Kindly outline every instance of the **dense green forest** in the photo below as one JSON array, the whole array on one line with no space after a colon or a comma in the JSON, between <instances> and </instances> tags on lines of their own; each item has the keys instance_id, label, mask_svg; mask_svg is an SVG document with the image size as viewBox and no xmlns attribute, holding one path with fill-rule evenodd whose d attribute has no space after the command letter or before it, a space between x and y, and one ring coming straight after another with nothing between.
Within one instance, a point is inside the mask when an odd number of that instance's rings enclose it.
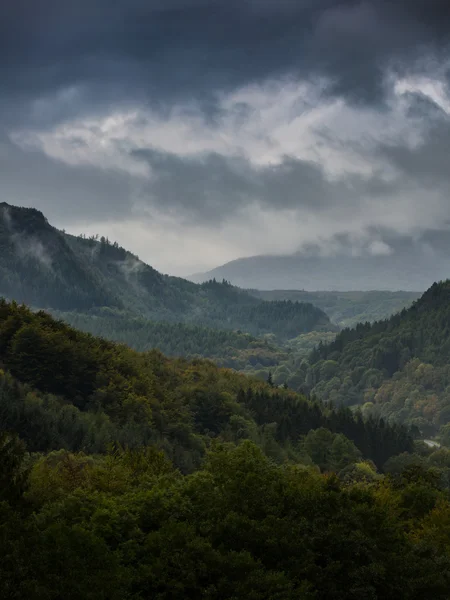
<instances>
[{"instance_id":1,"label":"dense green forest","mask_svg":"<svg viewBox=\"0 0 450 600\"><path fill-rule=\"evenodd\" d=\"M0 303L0 553L0 594L2 598L48 600L181 598L279 600L334 598L447 599L450 580L450 449L433 449L413 440L407 428L331 406L200 360L168 359L156 350L139 353L123 345L80 332L42 312L4 301Z\"/></svg>"},{"instance_id":2,"label":"dense green forest","mask_svg":"<svg viewBox=\"0 0 450 600\"><path fill-rule=\"evenodd\" d=\"M310 356L308 365L303 363L302 367L307 390L311 391L323 399L347 405L362 405L363 414L383 417L390 422L397 422L416 426L424 436L434 435L450 421L450 371L449 367L450 347L450 281L435 284L410 308L386 320L373 323L358 324L354 329L344 329L331 343L320 345Z\"/></svg>"},{"instance_id":3,"label":"dense green forest","mask_svg":"<svg viewBox=\"0 0 450 600\"><path fill-rule=\"evenodd\" d=\"M237 446L214 444L200 470L183 477L160 452L151 447L135 451L116 448L104 456L56 451L44 456L28 456L20 440L3 434L0 441L0 471L2 479L0 510L0 594L2 598L36 600L124 600L200 598L210 600L271 600L318 599L447 600L450 581L450 501L431 470L409 467L402 475L379 480L341 481L334 475L322 475L309 468L274 464L250 441Z\"/></svg>"},{"instance_id":4,"label":"dense green forest","mask_svg":"<svg viewBox=\"0 0 450 600\"><path fill-rule=\"evenodd\" d=\"M210 361L200 360L168 359L157 351L138 353L125 346L80 332L42 311L35 313L23 306L2 301L0 307L1 402L0 413L4 428L16 432L35 452L63 448L74 451L104 452L109 443L116 441L131 447L152 443L164 450L177 467L186 472L197 466L211 439L219 437L225 441L237 442L242 439L250 439L262 447L275 460L300 460L305 449L297 444L301 436L321 427L348 437L364 458L371 459L379 468L392 456L412 449L412 440L406 429L370 419L365 421L347 409L333 410L289 391L216 366Z\"/></svg>"},{"instance_id":5,"label":"dense green forest","mask_svg":"<svg viewBox=\"0 0 450 600\"><path fill-rule=\"evenodd\" d=\"M262 300L225 282L212 281L199 285L160 274L109 240L69 236L52 228L38 211L2 206L0 278L6 296L28 301L35 309L0 299L0 597L15 599L165 599L203 598L211 600L266 599L447 599L450 582L450 459L449 282L435 285L409 309L387 320L362 324L339 333L320 307L288 298ZM430 447L418 439L438 433L442 447Z\"/></svg>"},{"instance_id":6,"label":"dense green forest","mask_svg":"<svg viewBox=\"0 0 450 600\"><path fill-rule=\"evenodd\" d=\"M278 347L273 335L268 335L263 338L257 338L243 332L209 328L196 325L179 323L155 322L103 307L95 311L83 312L50 311L54 316L63 320L78 329L118 342L126 344L138 351L157 349L169 356L176 357L198 358L205 357L211 359L220 366L232 368L241 371L255 371L273 368L287 360L288 352Z\"/></svg>"},{"instance_id":7,"label":"dense green forest","mask_svg":"<svg viewBox=\"0 0 450 600\"><path fill-rule=\"evenodd\" d=\"M313 330L328 331L336 330L324 312L311 304L288 301L265 302L225 282L210 281L200 285L179 278L162 275L117 244L103 238L68 235L52 227L41 213L34 209L15 207L2 203L0 207L0 292L3 296L41 308L69 311L88 311L94 308L106 307L129 312L136 316L154 321L181 322L209 327L244 331L253 335L275 334L281 341Z\"/></svg>"},{"instance_id":8,"label":"dense green forest","mask_svg":"<svg viewBox=\"0 0 450 600\"><path fill-rule=\"evenodd\" d=\"M302 290L273 290L269 291L255 290L247 290L253 295L263 300L270 301L290 300L294 302L307 302L322 309L329 317L332 322L342 328L352 327L361 322L372 322L385 319L409 306L421 296L418 292L398 291L369 291L365 292L351 291L347 292L327 291L310 292Z\"/></svg>"},{"instance_id":9,"label":"dense green forest","mask_svg":"<svg viewBox=\"0 0 450 600\"><path fill-rule=\"evenodd\" d=\"M255 337L239 331L222 330L181 323L154 322L106 307L84 312L73 311L69 312L52 310L51 314L78 329L108 339L126 344L138 351L144 351L155 348L171 357L210 358L220 366L232 368L266 381L270 374L276 386L286 384L295 389L302 389L304 383L303 368L308 355L321 342L330 342L336 337L336 332L313 331L282 342L273 334L266 334L262 337Z\"/></svg>"}]
</instances>

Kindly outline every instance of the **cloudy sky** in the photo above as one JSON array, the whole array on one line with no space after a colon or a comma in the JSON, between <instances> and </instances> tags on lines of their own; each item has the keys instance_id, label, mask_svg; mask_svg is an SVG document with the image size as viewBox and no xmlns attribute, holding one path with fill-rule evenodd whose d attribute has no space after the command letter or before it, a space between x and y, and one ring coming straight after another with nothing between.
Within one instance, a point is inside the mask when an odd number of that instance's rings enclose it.
<instances>
[{"instance_id":1,"label":"cloudy sky","mask_svg":"<svg viewBox=\"0 0 450 600\"><path fill-rule=\"evenodd\" d=\"M0 200L41 209L52 223L73 233L99 233L111 237L163 272L185 275L246 255L293 252L312 243L333 248L332 241L344 236L378 254L390 252L380 233L420 236L425 231L450 227L450 8L445 0L98 0L15 0L0 3Z\"/></svg>"}]
</instances>

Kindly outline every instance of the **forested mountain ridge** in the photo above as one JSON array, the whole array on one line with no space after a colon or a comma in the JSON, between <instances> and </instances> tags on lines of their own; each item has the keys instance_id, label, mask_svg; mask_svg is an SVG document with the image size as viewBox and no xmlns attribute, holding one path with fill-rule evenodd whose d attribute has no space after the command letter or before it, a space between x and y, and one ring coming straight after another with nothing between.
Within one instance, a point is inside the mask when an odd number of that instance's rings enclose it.
<instances>
[{"instance_id":1,"label":"forested mountain ridge","mask_svg":"<svg viewBox=\"0 0 450 600\"><path fill-rule=\"evenodd\" d=\"M385 321L361 324L354 328L341 331L331 343L319 346L309 357L309 367L305 369L306 386L324 399L348 405L361 404L366 413L417 426L426 435L433 435L450 421L450 293L450 279L433 285L411 307Z\"/></svg>"},{"instance_id":2,"label":"forested mountain ridge","mask_svg":"<svg viewBox=\"0 0 450 600\"><path fill-rule=\"evenodd\" d=\"M133 254L104 238L99 239L72 236L53 228L38 210L14 207L2 202L0 209L0 295L38 307L82 311L104 307L126 311L133 315L156 321L180 322L198 324L209 327L242 330L253 335L272 333L285 339L313 330L333 330L333 326L324 312L310 304L285 301L265 302L225 282L220 283L213 280L200 285L178 278L163 275L141 261Z\"/></svg>"},{"instance_id":3,"label":"forested mountain ridge","mask_svg":"<svg viewBox=\"0 0 450 600\"><path fill-rule=\"evenodd\" d=\"M42 306L57 306L64 309L77 308L85 309L93 305L120 305L119 299L113 294L105 290L97 273L93 270L86 269L81 257L76 255L70 247L64 234L52 227L42 213L36 209L15 207L1 202L0 207L0 293L21 302Z\"/></svg>"},{"instance_id":4,"label":"forested mountain ridge","mask_svg":"<svg viewBox=\"0 0 450 600\"><path fill-rule=\"evenodd\" d=\"M302 290L259 290L253 289L248 292L261 299L270 301L279 300L287 300L311 303L324 311L329 317L332 322L341 328L352 327L361 322L372 322L385 319L400 311L404 308L407 308L422 295L418 292L373 290L369 291L346 291L342 292L332 291L317 291L313 292Z\"/></svg>"},{"instance_id":5,"label":"forested mountain ridge","mask_svg":"<svg viewBox=\"0 0 450 600\"><path fill-rule=\"evenodd\" d=\"M15 600L123 600L200 598L206 600L271 600L320 599L447 600L450 581L450 452L422 449L422 457L410 453L416 448L406 428L327 406L203 361L169 360L156 351L140 354L125 347L76 331L42 311L36 313L14 303L0 302L0 530L0 597Z\"/></svg>"},{"instance_id":6,"label":"forested mountain ridge","mask_svg":"<svg viewBox=\"0 0 450 600\"><path fill-rule=\"evenodd\" d=\"M199 360L168 359L155 350L141 354L128 348L76 330L42 311L34 313L25 307L1 300L0 305L0 410L3 428L17 433L37 452L65 446L69 450L105 451L109 442L118 441L130 447L152 443L165 450L179 468L188 471L195 467L213 437L237 443L243 439L253 439L276 461L301 460L300 437L317 428L324 427L335 433L344 434L357 445L362 456L372 459L380 468L392 455L412 449L412 440L407 429L370 420L366 422L346 409L335 411L308 400L302 396L218 367L209 361Z\"/></svg>"}]
</instances>

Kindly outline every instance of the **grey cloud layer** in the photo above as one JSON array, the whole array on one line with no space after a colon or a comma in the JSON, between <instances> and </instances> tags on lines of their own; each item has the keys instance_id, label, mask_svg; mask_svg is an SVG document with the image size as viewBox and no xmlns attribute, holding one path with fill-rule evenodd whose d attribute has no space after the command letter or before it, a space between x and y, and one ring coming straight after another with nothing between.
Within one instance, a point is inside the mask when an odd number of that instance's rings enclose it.
<instances>
[{"instance_id":1,"label":"grey cloud layer","mask_svg":"<svg viewBox=\"0 0 450 600\"><path fill-rule=\"evenodd\" d=\"M148 194L157 203L163 206L175 208L192 219L214 223L219 223L228 216L233 218L236 212L254 203L258 204L264 208L291 209L300 209L304 207L319 209L334 203L355 199L366 184L358 178L356 185L352 186L353 180L339 185L328 183L321 168L317 164L287 158L283 163L274 167L256 168L242 158L231 159L215 154L199 158L183 159L171 154L148 151L140 151L138 155L147 159L154 170L154 179L148 186Z\"/></svg>"},{"instance_id":2,"label":"grey cloud layer","mask_svg":"<svg viewBox=\"0 0 450 600\"><path fill-rule=\"evenodd\" d=\"M450 165L449 161L450 153L450 119L433 120L421 144L413 149L400 145L382 145L377 149L378 153L414 184L422 186L426 189L441 189L446 195L446 200L449 204L449 218L450 216Z\"/></svg>"},{"instance_id":3,"label":"grey cloud layer","mask_svg":"<svg viewBox=\"0 0 450 600\"><path fill-rule=\"evenodd\" d=\"M277 0L122 0L114 3L106 0L39 0L20 0L0 3L0 72L2 80L2 108L11 120L19 118L18 109L23 112L30 100L76 85L79 95L66 105L66 112L92 110L99 104L130 100L154 103L163 110L173 101L190 98L203 102L206 110L214 110L213 96L218 91L284 74L295 74L307 77L322 74L333 78L333 90L356 99L372 102L381 98L384 70L389 65L401 70L410 61L430 52L434 54L445 51L450 35L449 7L446 0L314 0L281 1ZM14 98L14 107L7 103Z\"/></svg>"},{"instance_id":4,"label":"grey cloud layer","mask_svg":"<svg viewBox=\"0 0 450 600\"><path fill-rule=\"evenodd\" d=\"M191 158L182 158L172 154L148 150L135 151L132 155L149 163L153 172L152 179L135 178L122 172L106 171L81 165L74 167L47 157L39 152L23 151L7 140L0 142L0 168L2 175L0 190L2 197L29 205L34 204L43 210L50 210L59 220L65 218L84 221L87 217L95 220L104 219L130 218L134 207L145 209L152 206L159 210L176 211L180 219L218 225L228 217L235 218L237 212L255 203L263 208L284 210L297 209L323 210L337 205L344 211L358 204L364 196L381 197L396 190L394 184L388 187L377 177L352 176L338 183L328 181L321 167L314 163L287 158L278 166L257 168L243 159L234 159L215 154Z\"/></svg>"},{"instance_id":5,"label":"grey cloud layer","mask_svg":"<svg viewBox=\"0 0 450 600\"><path fill-rule=\"evenodd\" d=\"M347 104L374 108L378 115L389 111L386 76L393 72L399 75L439 73L440 80L448 83L448 52L450 40L450 8L446 0L173 0L20 0L0 2L0 196L9 202L36 206L60 223L127 219L157 211L175 214L179 222L200 224L209 229L242 217L243 222L254 207L269 213L295 211L299 214L314 214L318 234L320 218L331 223L338 212L343 222L367 213L359 226L368 230L370 240L378 235L371 224L385 224L384 214L392 201L393 225L411 230L424 219L420 209L420 195L430 208L430 227L442 223L449 203L450 185L450 126L448 114L429 98L414 92L410 107L411 127L420 122L422 141L413 146L394 136L391 142L378 141L370 147L359 141L364 162L390 166L389 178L381 168L365 174L343 173L333 179L315 156L304 160L288 154L276 164L258 164L238 151L225 155L211 148L187 156L153 146L151 141L119 150L126 159L150 165L151 177L147 178L117 168L64 162L47 156L42 149L28 150L11 143L8 133L17 130L52 131L55 124L135 107L149 109L163 120L176 105L194 105L214 133L220 134L224 106L218 98L246 85L284 77L296 81L314 81L326 77L326 95L342 97ZM339 150L340 138L320 129L320 121L316 129L317 141ZM229 109L238 112L243 128L255 109L244 102ZM87 141L74 138L70 143L81 148Z\"/></svg>"}]
</instances>

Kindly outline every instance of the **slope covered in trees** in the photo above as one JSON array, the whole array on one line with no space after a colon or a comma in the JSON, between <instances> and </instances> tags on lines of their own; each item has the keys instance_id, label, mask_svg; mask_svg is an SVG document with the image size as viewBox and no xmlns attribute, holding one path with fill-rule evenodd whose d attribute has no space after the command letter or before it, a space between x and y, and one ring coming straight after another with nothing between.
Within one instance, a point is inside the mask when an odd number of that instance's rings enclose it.
<instances>
[{"instance_id":1,"label":"slope covered in trees","mask_svg":"<svg viewBox=\"0 0 450 600\"><path fill-rule=\"evenodd\" d=\"M405 427L354 414L347 408L334 409L293 392L251 379L203 360L167 359L158 351L140 352L78 331L40 311L0 301L0 597L21 600L141 599L178 600L197 597L207 600L281 600L333 598L348 599L447 599L450 582L450 451L429 449L414 442Z\"/></svg>"},{"instance_id":2,"label":"slope covered in trees","mask_svg":"<svg viewBox=\"0 0 450 600\"><path fill-rule=\"evenodd\" d=\"M296 394L218 367L208 361L169 360L157 351L138 353L126 347L78 331L42 312L33 313L24 307L2 301L0 305L0 359L4 372L0 373L0 413L4 428L15 431L36 451L63 448L93 452L104 451L110 442L116 441L131 447L152 443L165 450L179 468L187 472L195 467L212 439L218 437L226 441L253 440L276 460L300 460L304 449L299 443L301 436L322 427L345 436L355 444L362 456L372 460L380 467L392 456L412 449L412 441L406 429L373 420L364 421L347 410L333 411Z\"/></svg>"},{"instance_id":3,"label":"slope covered in trees","mask_svg":"<svg viewBox=\"0 0 450 600\"><path fill-rule=\"evenodd\" d=\"M319 346L309 357L309 367L303 366L307 387L324 399L347 405L362 404L364 412L418 427L424 435L432 435L450 421L450 371L449 367L450 349L450 281L444 281L433 285L412 307L384 321L356 325L354 329L342 330L331 344Z\"/></svg>"},{"instance_id":4,"label":"slope covered in trees","mask_svg":"<svg viewBox=\"0 0 450 600\"><path fill-rule=\"evenodd\" d=\"M0 439L0 471L2 478L0 510L0 594L2 598L38 600L127 600L183 600L190 598L209 600L317 600L322 599L447 600L450 581L450 501L430 471L410 469L399 477L369 482L341 482L334 475L323 476L307 468L274 464L250 441L237 447L220 445L213 447L200 471L183 477L154 447L135 451L117 449L102 457L58 451L42 457L27 457L19 440L4 435Z\"/></svg>"},{"instance_id":5,"label":"slope covered in trees","mask_svg":"<svg viewBox=\"0 0 450 600\"><path fill-rule=\"evenodd\" d=\"M83 312L50 310L51 314L78 329L114 341L126 344L135 350L142 351L157 349L170 357L198 358L202 357L213 360L217 365L234 369L265 381L271 376L274 384L285 385L299 390L303 384L302 365L313 348L321 342L329 342L335 338L337 332L315 331L302 334L292 339L281 341L272 334L256 337L241 332L181 323L155 322L139 317L134 317L127 312L114 310L109 308L102 308Z\"/></svg>"},{"instance_id":6,"label":"slope covered in trees","mask_svg":"<svg viewBox=\"0 0 450 600\"><path fill-rule=\"evenodd\" d=\"M272 342L273 336L257 338L243 332L220 329L214 329L192 324L157 322L151 321L107 308L87 312L74 312L51 311L54 316L83 331L128 345L137 351L159 350L168 356L194 358L204 357L212 360L220 366L232 368L239 371L265 369L272 369L287 359L288 354Z\"/></svg>"},{"instance_id":7,"label":"slope covered in trees","mask_svg":"<svg viewBox=\"0 0 450 600\"><path fill-rule=\"evenodd\" d=\"M251 294L261 299L269 301L290 300L294 302L307 302L322 309L329 317L332 322L342 328L352 327L361 322L372 322L386 319L405 308L407 308L422 295L418 292L398 291L323 291L311 292L303 290L248 290Z\"/></svg>"},{"instance_id":8,"label":"slope covered in trees","mask_svg":"<svg viewBox=\"0 0 450 600\"><path fill-rule=\"evenodd\" d=\"M0 207L0 293L18 301L41 306L53 306L65 309L76 307L86 309L93 305L116 305L119 301L114 294L104 289L95 271L87 269L81 257L75 255L67 243L65 237L52 227L41 213L34 209L13 207L1 202Z\"/></svg>"},{"instance_id":9,"label":"slope covered in trees","mask_svg":"<svg viewBox=\"0 0 450 600\"><path fill-rule=\"evenodd\" d=\"M41 308L85 311L95 308L107 307L118 310L123 310L150 320L199 324L208 327L242 330L253 335L273 333L283 340L313 330L328 330L333 328L324 312L310 304L287 301L265 302L225 282L220 283L213 280L200 285L179 278L164 276L124 249L104 238L100 239L70 236L53 228L38 210L13 207L2 202L0 206L0 295Z\"/></svg>"}]
</instances>

